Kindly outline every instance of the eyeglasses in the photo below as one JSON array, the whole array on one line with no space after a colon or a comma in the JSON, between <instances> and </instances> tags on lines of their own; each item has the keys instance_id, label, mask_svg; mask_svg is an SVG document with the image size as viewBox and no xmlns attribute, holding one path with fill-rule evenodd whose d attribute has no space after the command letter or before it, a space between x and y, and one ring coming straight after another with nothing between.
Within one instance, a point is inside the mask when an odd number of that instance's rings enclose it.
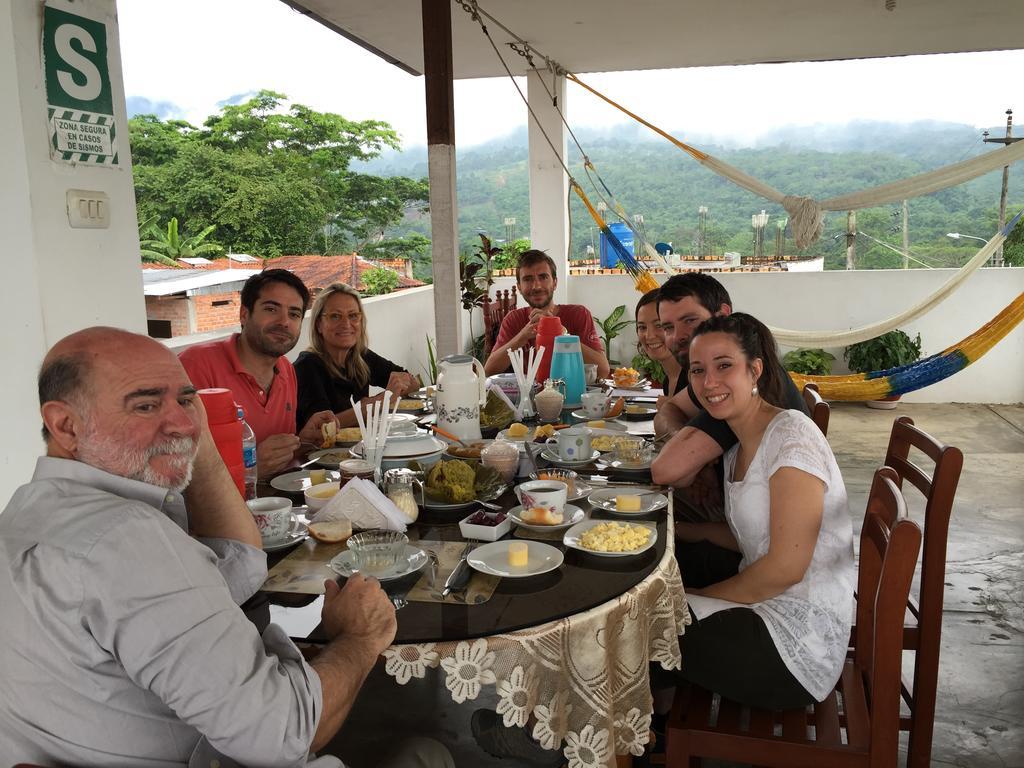
<instances>
[{"instance_id":1,"label":"eyeglasses","mask_svg":"<svg viewBox=\"0 0 1024 768\"><path fill-rule=\"evenodd\" d=\"M357 312L352 312L347 314L337 313L329 313L322 315L322 319L326 322L332 324L336 324L342 321L342 319L347 319L350 324L355 325L360 323L362 319L361 313Z\"/></svg>"}]
</instances>

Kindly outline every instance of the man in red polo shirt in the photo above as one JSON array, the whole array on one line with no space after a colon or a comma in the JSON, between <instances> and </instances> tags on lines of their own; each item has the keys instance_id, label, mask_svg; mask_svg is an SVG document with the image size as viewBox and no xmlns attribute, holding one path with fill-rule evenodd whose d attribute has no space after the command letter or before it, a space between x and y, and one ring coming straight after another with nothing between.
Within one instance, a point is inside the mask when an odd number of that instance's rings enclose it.
<instances>
[{"instance_id":1,"label":"man in red polo shirt","mask_svg":"<svg viewBox=\"0 0 1024 768\"><path fill-rule=\"evenodd\" d=\"M236 402L244 408L246 420L253 430L257 441L258 475L266 478L288 466L302 442L320 444L322 424L336 419L331 410L314 413L300 430L296 424L297 384L293 365L283 356L297 344L304 315L310 299L308 289L299 278L287 270L270 269L248 278L241 293L240 322L242 331L225 340L193 346L182 352L178 357L196 388L223 387L230 389Z\"/></svg>"}]
</instances>

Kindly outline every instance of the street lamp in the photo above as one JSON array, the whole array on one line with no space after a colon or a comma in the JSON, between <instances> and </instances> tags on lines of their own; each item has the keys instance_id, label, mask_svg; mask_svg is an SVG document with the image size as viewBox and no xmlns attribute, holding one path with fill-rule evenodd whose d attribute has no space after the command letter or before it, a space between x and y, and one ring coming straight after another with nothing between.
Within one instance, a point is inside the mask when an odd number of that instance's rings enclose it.
<instances>
[{"instance_id":1,"label":"street lamp","mask_svg":"<svg viewBox=\"0 0 1024 768\"><path fill-rule=\"evenodd\" d=\"M963 234L956 232L947 233L947 237L954 239L959 239L963 238L972 239L978 240L982 242L989 242L984 238Z\"/></svg>"}]
</instances>

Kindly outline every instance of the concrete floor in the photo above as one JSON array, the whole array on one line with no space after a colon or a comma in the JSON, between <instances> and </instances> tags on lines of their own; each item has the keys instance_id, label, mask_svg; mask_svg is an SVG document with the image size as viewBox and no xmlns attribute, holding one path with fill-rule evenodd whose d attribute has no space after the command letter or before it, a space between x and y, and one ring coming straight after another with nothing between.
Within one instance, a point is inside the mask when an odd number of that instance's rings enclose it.
<instances>
[{"instance_id":1,"label":"concrete floor","mask_svg":"<svg viewBox=\"0 0 1024 768\"><path fill-rule=\"evenodd\" d=\"M950 528L939 689L932 765L978 768L1024 768L1024 472L1024 406L900 404L896 411L874 411L859 403L835 403L828 435L846 482L855 529L859 527L872 474L884 456L892 421L898 415L907 415L937 439L962 449L965 459ZM377 669L369 680L349 721L329 751L343 756L354 768L373 767L378 748L395 730L410 735L430 735L449 745L458 768L529 765L521 760L494 760L478 749L471 733L470 718L474 709L495 705L491 696L456 707L434 672L418 685L398 687ZM916 492L908 495L912 513L921 511ZM394 722L400 712L403 724Z\"/></svg>"}]
</instances>

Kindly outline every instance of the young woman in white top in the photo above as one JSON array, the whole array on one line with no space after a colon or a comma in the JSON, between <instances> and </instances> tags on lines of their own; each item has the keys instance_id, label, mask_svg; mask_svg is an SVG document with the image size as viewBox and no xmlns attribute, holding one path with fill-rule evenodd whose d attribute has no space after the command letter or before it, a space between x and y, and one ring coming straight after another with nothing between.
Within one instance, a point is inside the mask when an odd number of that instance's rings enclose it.
<instances>
[{"instance_id":1,"label":"young woman in white top","mask_svg":"<svg viewBox=\"0 0 1024 768\"><path fill-rule=\"evenodd\" d=\"M827 441L806 414L778 407L783 401L774 339L766 326L747 314L737 313L704 321L690 341L688 376L700 401L710 414L726 421L740 440L724 457L725 523L680 523L676 532L683 540L679 554L689 606L696 620L680 639L683 650L682 677L738 702L775 709L798 707L823 699L837 682L845 659L853 610L854 573L851 523L843 480Z\"/></svg>"}]
</instances>

